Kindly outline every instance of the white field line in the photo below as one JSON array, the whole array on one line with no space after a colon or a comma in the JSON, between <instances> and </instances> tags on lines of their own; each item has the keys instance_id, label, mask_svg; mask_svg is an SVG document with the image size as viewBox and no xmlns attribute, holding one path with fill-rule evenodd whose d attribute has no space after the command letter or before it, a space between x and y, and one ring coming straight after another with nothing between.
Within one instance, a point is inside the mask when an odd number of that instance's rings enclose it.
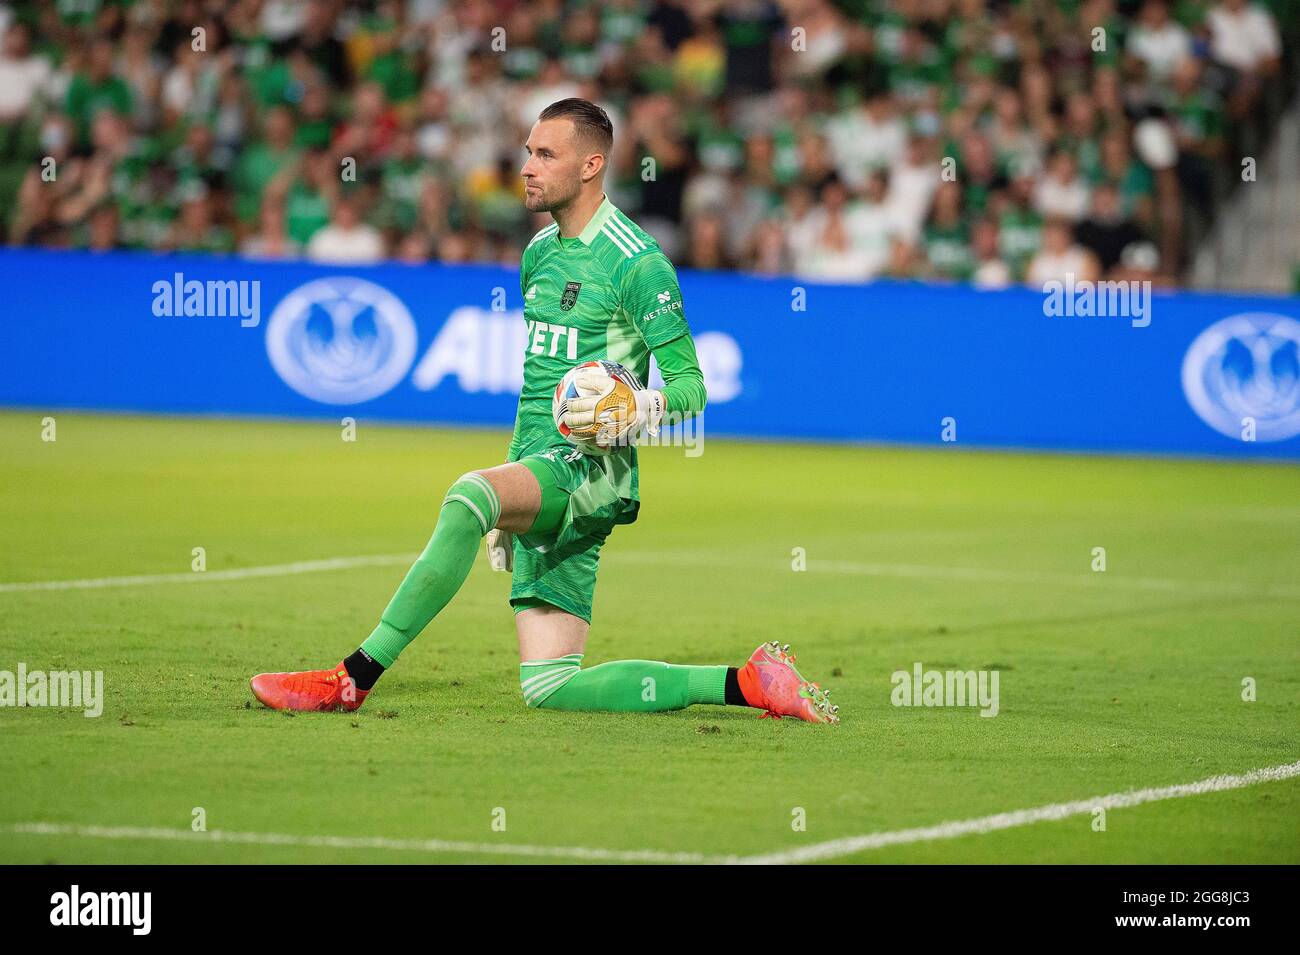
<instances>
[{"instance_id":1,"label":"white field line","mask_svg":"<svg viewBox=\"0 0 1300 955\"><path fill-rule=\"evenodd\" d=\"M11 825L7 830L16 834L135 840L155 840L209 844L241 844L348 849L367 849L571 859L590 862L645 862L691 864L785 864L822 861L882 847L934 841L990 832L1090 813L1098 808L1117 809L1288 779L1300 775L1300 761L1251 771L1238 775L1220 775L1192 783L1120 793L924 827L831 840L800 848L752 856L711 856L698 853L645 850L612 850L595 848L431 840L394 839L379 837L306 836L288 834L214 831L198 832L160 828L88 826L34 822Z\"/></svg>"},{"instance_id":2,"label":"white field line","mask_svg":"<svg viewBox=\"0 0 1300 955\"><path fill-rule=\"evenodd\" d=\"M834 573L870 576L914 578L936 578L1022 584L1040 584L1082 586L1100 589L1110 586L1129 589L1175 592L1192 592L1247 596L1252 595L1300 598L1300 588L1277 584L1230 581L1195 581L1183 579L1143 577L1128 577L1112 573L1081 572L1077 574L1003 570L988 568L967 568L896 564L868 564L837 561L813 561L808 566Z\"/></svg>"},{"instance_id":3,"label":"white field line","mask_svg":"<svg viewBox=\"0 0 1300 955\"><path fill-rule=\"evenodd\" d=\"M96 578L31 582L0 583L0 593L22 591L92 589L166 584L193 583L275 577L371 566L384 566L409 564L415 560L416 554L345 557L221 570Z\"/></svg>"},{"instance_id":4,"label":"white field line","mask_svg":"<svg viewBox=\"0 0 1300 955\"><path fill-rule=\"evenodd\" d=\"M197 832L159 828L90 826L42 823L13 824L9 831L21 834L136 840L154 840L214 844L240 844L347 849L374 849L439 853L483 854L543 858L565 858L591 862L715 863L732 860L698 853L645 850L611 850L585 847L541 846L505 843L402 839L379 837L305 836L289 834L223 831Z\"/></svg>"},{"instance_id":5,"label":"white field line","mask_svg":"<svg viewBox=\"0 0 1300 955\"><path fill-rule=\"evenodd\" d=\"M825 860L888 846L935 841L985 833L1090 813L1099 808L1108 810L1133 807L1142 804L1241 788L1261 783L1284 780L1300 775L1300 760L1289 764L1253 770L1239 775L1220 775L1191 783L1119 793L965 820L941 823L937 825L830 840L805 847L762 855L746 857L743 861L752 864L786 864Z\"/></svg>"},{"instance_id":6,"label":"white field line","mask_svg":"<svg viewBox=\"0 0 1300 955\"><path fill-rule=\"evenodd\" d=\"M962 567L810 560L808 570L856 576L932 580L958 580L1014 584L1076 586L1206 594L1293 598L1300 599L1300 588L1277 584L1214 580L1202 581L1169 578L1127 577L1117 573L1095 573L1083 570L1076 574ZM0 592L52 591L195 583L278 577L370 566L406 566L416 559L417 553L344 557L222 570L64 580L0 583ZM754 569L785 570L786 563L720 553L631 551L610 557L615 562L708 566L723 570L738 566Z\"/></svg>"},{"instance_id":7,"label":"white field line","mask_svg":"<svg viewBox=\"0 0 1300 955\"><path fill-rule=\"evenodd\" d=\"M807 573L819 571L842 575L932 580L963 580L977 582L1001 582L1013 584L1079 586L1097 589L1113 588L1228 595L1300 598L1300 587L1281 584L1217 580L1202 581L1170 578L1128 577L1115 572L1095 573L1090 570L1068 573L945 566L860 562L808 559ZM675 552L614 552L610 559L616 562L685 564L716 567L722 570L737 565L755 569L789 570L789 563L748 557L738 558L723 553Z\"/></svg>"}]
</instances>

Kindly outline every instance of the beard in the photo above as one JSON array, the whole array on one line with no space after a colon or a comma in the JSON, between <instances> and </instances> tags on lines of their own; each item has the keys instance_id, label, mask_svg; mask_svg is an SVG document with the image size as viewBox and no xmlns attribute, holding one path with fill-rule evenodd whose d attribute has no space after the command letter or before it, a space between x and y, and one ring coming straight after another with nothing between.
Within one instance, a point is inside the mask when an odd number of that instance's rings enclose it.
<instances>
[{"instance_id":1,"label":"beard","mask_svg":"<svg viewBox=\"0 0 1300 955\"><path fill-rule=\"evenodd\" d=\"M525 193L525 206L529 212L537 213L552 212L565 207L578 195L579 189L575 187L566 194L560 196L556 187L552 186L543 191L537 190Z\"/></svg>"}]
</instances>

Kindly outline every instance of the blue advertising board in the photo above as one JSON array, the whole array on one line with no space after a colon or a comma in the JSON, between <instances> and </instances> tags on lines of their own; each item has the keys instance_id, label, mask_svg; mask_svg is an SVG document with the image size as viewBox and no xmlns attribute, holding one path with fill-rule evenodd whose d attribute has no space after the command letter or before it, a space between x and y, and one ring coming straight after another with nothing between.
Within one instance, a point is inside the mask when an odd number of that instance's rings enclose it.
<instances>
[{"instance_id":1,"label":"blue advertising board","mask_svg":"<svg viewBox=\"0 0 1300 955\"><path fill-rule=\"evenodd\" d=\"M681 270L679 281L710 395L704 425L708 435L937 445L947 436L966 446L1300 459L1300 298L1155 291L1141 315L1096 315L1070 298L1064 311L1039 289L979 292L968 287L892 282L848 286ZM203 256L0 250L5 309L0 325L0 405L27 407L410 421L509 427L513 418L527 336L517 272L493 266L395 265L340 268Z\"/></svg>"}]
</instances>

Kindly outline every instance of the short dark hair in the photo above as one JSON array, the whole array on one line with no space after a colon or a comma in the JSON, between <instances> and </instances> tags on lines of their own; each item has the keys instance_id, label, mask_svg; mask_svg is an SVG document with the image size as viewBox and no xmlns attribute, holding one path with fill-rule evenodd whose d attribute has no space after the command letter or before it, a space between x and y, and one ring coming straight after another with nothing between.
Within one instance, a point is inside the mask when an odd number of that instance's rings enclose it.
<instances>
[{"instance_id":1,"label":"short dark hair","mask_svg":"<svg viewBox=\"0 0 1300 955\"><path fill-rule=\"evenodd\" d=\"M604 155L608 155L613 146L613 128L611 120L605 110L595 103L579 98L567 98L551 104L544 109L539 116L539 121L563 118L567 118L573 121L577 135L583 138Z\"/></svg>"}]
</instances>

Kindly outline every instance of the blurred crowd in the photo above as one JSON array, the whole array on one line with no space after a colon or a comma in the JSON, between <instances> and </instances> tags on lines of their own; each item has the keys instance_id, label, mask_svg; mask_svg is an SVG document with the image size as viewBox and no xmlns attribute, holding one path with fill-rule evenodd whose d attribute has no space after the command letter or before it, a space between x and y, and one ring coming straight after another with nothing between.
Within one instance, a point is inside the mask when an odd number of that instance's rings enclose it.
<instances>
[{"instance_id":1,"label":"blurred crowd","mask_svg":"<svg viewBox=\"0 0 1300 955\"><path fill-rule=\"evenodd\" d=\"M614 120L616 143L605 185L613 200L654 235L678 265L851 282L883 276L969 281L988 287L1060 277L1143 277L1175 283L1197 226L1204 226L1288 70L1298 8L1291 0L784 0L526 0L386 0L48 0L0 5L0 228L8 244L66 248L180 250L340 262L517 262L522 246L549 218L526 213L519 173L527 131L544 105L571 95L599 101Z\"/></svg>"}]
</instances>

